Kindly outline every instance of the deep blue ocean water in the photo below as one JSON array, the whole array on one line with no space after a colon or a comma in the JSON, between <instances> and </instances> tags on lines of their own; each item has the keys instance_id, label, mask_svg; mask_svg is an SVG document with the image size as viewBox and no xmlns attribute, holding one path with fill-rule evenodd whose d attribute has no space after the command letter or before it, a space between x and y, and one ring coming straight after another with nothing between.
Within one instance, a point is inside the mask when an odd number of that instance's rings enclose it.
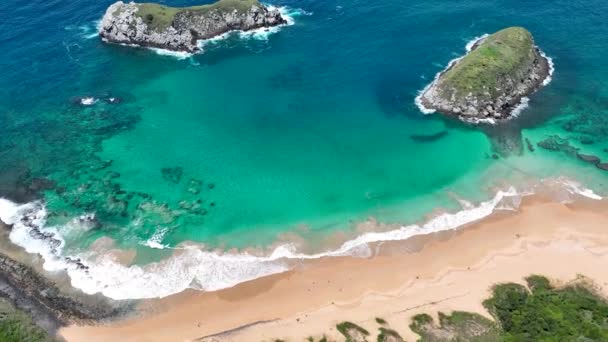
<instances>
[{"instance_id":1,"label":"deep blue ocean water","mask_svg":"<svg viewBox=\"0 0 608 342\"><path fill-rule=\"evenodd\" d=\"M150 295L171 293L189 286L211 289L267 273L252 258L249 270L212 262L200 250L256 248L261 251L288 241L297 241L300 252L323 252L356 235L358 224L370 217L386 223L407 224L422 222L438 209L454 212L492 198L498 190L514 185L521 192L542 179L573 179L600 194L606 194L606 172L578 159L576 153L593 154L608 163L608 24L605 19L608 8L606 1L338 1L272 1L296 21L274 33L243 37L235 34L224 40L205 44L205 52L182 60L148 50L104 44L96 35L96 24L112 1L7 1L0 10L0 121L4 130L0 140L0 194L20 204L43 198L46 210L46 228L63 237L62 254L87 256L91 264L111 250L136 250L132 265L147 265L150 261L167 260L186 241L197 244L197 269L188 268L194 261L172 264L181 269L179 279ZM529 106L517 119L497 127L471 127L437 115L423 115L413 102L416 95L449 61L465 53L465 44L478 36L517 24L528 28L543 51L553 59L557 68L550 85L530 98ZM118 277L107 284L95 278L82 286L91 291L114 286L113 297L137 296L123 289L138 282L149 269L138 268L142 273L125 286ZM199 5L200 1L164 1L171 6ZM87 213L95 215L95 221L83 223L74 218ZM93 105L82 106L82 98L92 97ZM110 98L120 99L120 103L107 103ZM272 264L267 272L282 268Z\"/></svg>"}]
</instances>

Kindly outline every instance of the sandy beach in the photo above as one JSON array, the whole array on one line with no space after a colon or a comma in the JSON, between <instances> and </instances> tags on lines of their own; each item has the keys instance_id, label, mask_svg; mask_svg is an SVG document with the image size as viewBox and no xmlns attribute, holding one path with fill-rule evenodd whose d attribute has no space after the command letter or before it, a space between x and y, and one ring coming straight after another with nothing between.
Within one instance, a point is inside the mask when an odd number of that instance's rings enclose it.
<instances>
[{"instance_id":1,"label":"sandy beach","mask_svg":"<svg viewBox=\"0 0 608 342\"><path fill-rule=\"evenodd\" d=\"M608 257L608 201L585 200L572 204L557 203L538 196L526 197L518 211L512 212L499 212L486 219L454 231L421 236L404 241L383 244L379 255L368 259L345 257L324 259L303 263L292 271L247 282L229 289L208 293L188 291L162 299L144 301L140 306L140 313L135 317L105 325L93 326L68 326L59 333L68 341L269 341L279 338L289 341L301 341L310 336L326 336L340 340L335 324L348 319L371 330L377 328L374 317L382 317L407 340L416 340L416 335L408 329L409 317L424 312L431 314L461 310L476 312L489 317L480 303L489 296L491 285L502 282L522 282L524 276L541 273L559 284L571 281L580 275L591 278L602 293L608 294L608 275L604 270Z\"/></svg>"}]
</instances>

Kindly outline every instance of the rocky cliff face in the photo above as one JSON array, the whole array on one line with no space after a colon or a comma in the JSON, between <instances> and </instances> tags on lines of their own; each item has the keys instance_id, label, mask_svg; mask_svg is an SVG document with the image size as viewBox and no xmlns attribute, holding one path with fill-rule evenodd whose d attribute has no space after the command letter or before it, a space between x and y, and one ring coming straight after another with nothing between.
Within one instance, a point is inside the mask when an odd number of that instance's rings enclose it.
<instances>
[{"instance_id":1,"label":"rocky cliff face","mask_svg":"<svg viewBox=\"0 0 608 342\"><path fill-rule=\"evenodd\" d=\"M116 2L107 9L100 26L100 36L106 42L167 49L174 51L194 52L198 51L197 40L211 38L233 30L239 30L246 31L260 28L280 25L287 23L277 9L269 9L262 5L256 0L221 0L213 4L184 8L175 8L154 4L144 4Z\"/></svg>"},{"instance_id":2,"label":"rocky cliff face","mask_svg":"<svg viewBox=\"0 0 608 342\"><path fill-rule=\"evenodd\" d=\"M418 100L425 109L438 111L447 114L456 116L465 121L476 122L483 120L500 120L510 118L522 99L538 90L550 76L550 67L549 62L535 45L531 34L523 28L514 27L499 31L476 42L466 56L454 62L424 89Z\"/></svg>"}]
</instances>

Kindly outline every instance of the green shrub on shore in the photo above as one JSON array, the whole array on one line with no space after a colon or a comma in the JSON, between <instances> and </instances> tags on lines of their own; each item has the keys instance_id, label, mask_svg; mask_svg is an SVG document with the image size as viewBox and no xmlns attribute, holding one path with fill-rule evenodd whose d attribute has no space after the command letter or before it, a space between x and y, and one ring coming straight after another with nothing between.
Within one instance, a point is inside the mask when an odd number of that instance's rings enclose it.
<instances>
[{"instance_id":1,"label":"green shrub on shore","mask_svg":"<svg viewBox=\"0 0 608 342\"><path fill-rule=\"evenodd\" d=\"M526 279L529 289L519 284L498 284L493 289L493 296L484 302L484 306L489 310L496 319L502 331L503 341L608 341L608 304L605 299L595 293L589 285L580 282L561 288L553 288L545 277L537 276L531 276Z\"/></svg>"},{"instance_id":2,"label":"green shrub on shore","mask_svg":"<svg viewBox=\"0 0 608 342\"><path fill-rule=\"evenodd\" d=\"M367 341L365 336L369 336L369 332L365 329L351 322L345 321L336 326L337 330L346 338L346 342L358 342Z\"/></svg>"},{"instance_id":3,"label":"green shrub on shore","mask_svg":"<svg viewBox=\"0 0 608 342\"><path fill-rule=\"evenodd\" d=\"M9 303L5 299L0 299L0 341L5 342L48 342L55 341L47 333L34 324L31 318L25 314L17 310Z\"/></svg>"},{"instance_id":4,"label":"green shrub on shore","mask_svg":"<svg viewBox=\"0 0 608 342\"><path fill-rule=\"evenodd\" d=\"M420 314L413 317L410 326L411 330L421 336L420 341L429 342L465 341L476 342L487 342L500 341L500 335L495 323L480 315L472 313L456 311L449 315L439 313L439 324L434 324L433 318L427 314Z\"/></svg>"},{"instance_id":5,"label":"green shrub on shore","mask_svg":"<svg viewBox=\"0 0 608 342\"><path fill-rule=\"evenodd\" d=\"M533 275L526 278L526 286L514 283L497 284L492 289L492 296L483 302L484 306L493 317L494 321L475 313L456 311L448 315L438 312L438 323L426 312L411 317L410 329L421 337L417 341L426 342L556 342L568 341L577 342L608 341L608 301L596 292L590 283L581 278L563 287L554 287L546 277ZM370 334L366 329L354 323L345 321L337 325L337 329L344 337L346 342L367 342ZM404 342L398 332L390 328L384 319L376 317L375 322L380 325L377 342Z\"/></svg>"}]
</instances>

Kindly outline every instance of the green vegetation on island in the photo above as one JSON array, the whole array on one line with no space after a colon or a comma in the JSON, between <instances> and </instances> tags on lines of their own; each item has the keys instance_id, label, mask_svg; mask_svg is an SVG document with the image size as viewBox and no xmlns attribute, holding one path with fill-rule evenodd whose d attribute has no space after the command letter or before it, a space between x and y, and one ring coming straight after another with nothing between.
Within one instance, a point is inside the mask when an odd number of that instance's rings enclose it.
<instances>
[{"instance_id":1,"label":"green vegetation on island","mask_svg":"<svg viewBox=\"0 0 608 342\"><path fill-rule=\"evenodd\" d=\"M440 88L444 96L449 97L453 93L458 97L463 97L471 94L477 97L495 97L501 93L501 87L500 80L507 75L518 74L522 65L531 65L535 57L533 39L531 33L522 27L510 27L497 32L487 37L465 57L444 74L442 84Z\"/></svg>"},{"instance_id":2,"label":"green vegetation on island","mask_svg":"<svg viewBox=\"0 0 608 342\"><path fill-rule=\"evenodd\" d=\"M196 52L201 50L197 41L218 36L228 32L237 30L246 31L285 24L286 20L277 8L266 7L257 0L220 0L214 3L181 8L168 6L155 3L139 3L118 1L108 7L99 27L99 36L106 42L164 49L175 51Z\"/></svg>"},{"instance_id":3,"label":"green vegetation on island","mask_svg":"<svg viewBox=\"0 0 608 342\"><path fill-rule=\"evenodd\" d=\"M231 12L235 10L239 13L243 13L249 11L252 6L257 6L262 9L263 5L257 0L220 0L215 3L188 7L171 7L156 3L136 3L138 10L135 15L139 17L153 30L162 31L171 26L177 14L183 12L194 12L199 14L203 14L214 11Z\"/></svg>"},{"instance_id":4,"label":"green vegetation on island","mask_svg":"<svg viewBox=\"0 0 608 342\"><path fill-rule=\"evenodd\" d=\"M5 342L49 342L56 341L43 330L37 326L35 324L29 316L13 307L7 300L0 298L0 341Z\"/></svg>"},{"instance_id":5,"label":"green vegetation on island","mask_svg":"<svg viewBox=\"0 0 608 342\"><path fill-rule=\"evenodd\" d=\"M521 102L523 98L533 93L545 84L552 70L549 60L536 47L531 33L523 27L510 27L479 39L474 44L466 55L450 64L416 99L417 104L425 110L437 110L446 114L455 115L466 121L476 122L480 119L507 119Z\"/></svg>"}]
</instances>

